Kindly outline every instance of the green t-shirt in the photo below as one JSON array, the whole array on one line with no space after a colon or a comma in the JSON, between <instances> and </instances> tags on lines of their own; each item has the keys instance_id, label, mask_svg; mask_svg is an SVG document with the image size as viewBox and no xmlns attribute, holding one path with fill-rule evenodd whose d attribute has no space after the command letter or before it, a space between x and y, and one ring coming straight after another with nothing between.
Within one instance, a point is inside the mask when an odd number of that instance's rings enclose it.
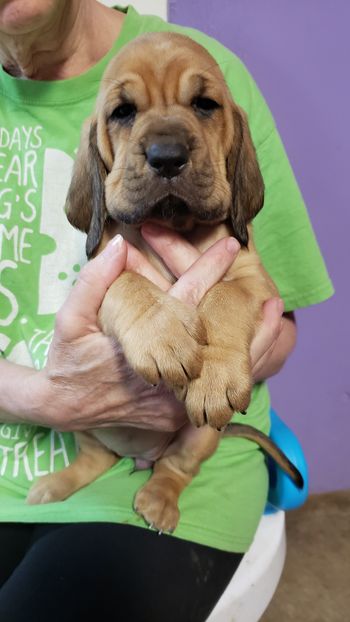
<instances>
[{"instance_id":1,"label":"green t-shirt","mask_svg":"<svg viewBox=\"0 0 350 622\"><path fill-rule=\"evenodd\" d=\"M316 243L302 199L270 113L253 80L239 59L217 42L196 31L171 25L154 16L142 16L129 7L119 36L112 49L97 65L79 77L63 81L39 82L14 78L0 70L0 348L7 360L42 369L45 363L53 331L55 314L65 299L85 261L85 236L68 225L64 212L65 197L78 144L82 122L92 111L102 74L112 56L126 43L142 33L153 31L175 30L189 35L207 48L221 67L235 100L247 112L266 187L265 206L254 222L256 244L266 267L275 281L288 310L319 302L332 294L332 288ZM2 424L0 428L0 521L34 522L111 521L145 527L144 521L133 512L132 503L135 493L149 477L149 470L130 475L134 462L126 457L96 481L63 502L29 507L25 501L29 488L36 478L68 465L74 458L76 449L73 435L30 425ZM200 473L183 493L180 500L181 519L174 535L225 550L243 552L249 547L266 501L268 479L263 455L254 443L240 439L224 439L213 457L204 463ZM236 416L237 421L243 420L268 433L269 427L269 395L265 384L256 385L247 417Z\"/></svg>"}]
</instances>

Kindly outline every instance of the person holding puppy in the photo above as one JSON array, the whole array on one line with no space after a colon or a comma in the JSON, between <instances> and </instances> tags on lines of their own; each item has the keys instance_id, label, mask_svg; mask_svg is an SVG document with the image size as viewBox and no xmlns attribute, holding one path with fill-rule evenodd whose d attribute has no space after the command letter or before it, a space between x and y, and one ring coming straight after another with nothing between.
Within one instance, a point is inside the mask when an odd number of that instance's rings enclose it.
<instances>
[{"instance_id":1,"label":"person holding puppy","mask_svg":"<svg viewBox=\"0 0 350 622\"><path fill-rule=\"evenodd\" d=\"M62 503L27 506L27 494L35 479L68 465L76 455L72 431L117 425L176 432L187 419L182 405L162 386L152 388L130 371L116 345L99 331L97 313L108 288L125 267L156 281L158 277L138 252L121 238L114 239L99 256L85 266L85 237L68 225L62 210L83 121L91 113L104 69L121 47L139 34L157 30L179 30L198 40L220 62L235 100L246 110L268 194L267 203L255 221L257 249L283 297L266 302L263 323L253 342L251 353L255 389L248 413L249 423L268 432L268 394L263 380L278 372L294 346L296 333L293 309L325 299L332 291L297 188L269 112L251 78L237 58L205 35L141 16L130 8L125 12L104 7L93 0L0 0L0 58L1 62L0 185L0 399L1 419L0 540L2 549L0 615L3 620L23 621L29 609L37 620L78 619L88 613L110 618L119 608L125 620L205 620L250 545L266 501L267 473L262 454L247 442L225 440L182 497L181 520L173 536L158 536L132 511L134 493L149 476L147 471L132 472L133 460L123 459L101 478ZM234 239L221 240L202 256L175 233L145 226L143 236L179 281L167 291L182 300L197 305L207 290L221 278L240 250ZM294 221L298 235L290 233L289 219Z\"/></svg>"}]
</instances>

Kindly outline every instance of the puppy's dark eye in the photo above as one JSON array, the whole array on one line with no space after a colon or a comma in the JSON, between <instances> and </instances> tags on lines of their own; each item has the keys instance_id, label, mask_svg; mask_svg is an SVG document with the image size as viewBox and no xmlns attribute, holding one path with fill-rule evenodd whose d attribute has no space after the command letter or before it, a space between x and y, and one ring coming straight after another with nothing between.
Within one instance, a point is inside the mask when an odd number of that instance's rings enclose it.
<instances>
[{"instance_id":1,"label":"puppy's dark eye","mask_svg":"<svg viewBox=\"0 0 350 622\"><path fill-rule=\"evenodd\" d=\"M220 105L214 100L210 98L204 97L197 97L192 100L191 105L195 111L206 116L210 116L216 109L220 108Z\"/></svg>"},{"instance_id":2,"label":"puppy's dark eye","mask_svg":"<svg viewBox=\"0 0 350 622\"><path fill-rule=\"evenodd\" d=\"M137 110L135 105L130 103L125 103L119 105L112 113L110 118L113 120L116 120L122 123L128 123L133 121L136 115Z\"/></svg>"}]
</instances>

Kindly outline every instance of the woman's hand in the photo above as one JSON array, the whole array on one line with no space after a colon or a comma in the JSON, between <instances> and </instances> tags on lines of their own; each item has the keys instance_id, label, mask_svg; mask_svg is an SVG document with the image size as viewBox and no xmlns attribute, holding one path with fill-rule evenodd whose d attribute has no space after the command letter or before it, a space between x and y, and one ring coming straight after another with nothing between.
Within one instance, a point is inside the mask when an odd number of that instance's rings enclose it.
<instances>
[{"instance_id":1,"label":"woman's hand","mask_svg":"<svg viewBox=\"0 0 350 622\"><path fill-rule=\"evenodd\" d=\"M221 240L201 256L193 246L171 231L150 225L143 227L143 236L178 279L172 287L137 250L122 240L111 242L102 253L85 267L76 285L58 315L54 338L50 350L47 368L40 372L2 361L2 379L5 383L0 406L9 413L6 420L31 422L63 430L76 430L103 426L122 425L176 432L186 420L184 406L162 385L155 388L148 385L130 369L115 342L102 334L98 328L97 313L107 289L125 268L139 272L172 295L196 306L208 289L220 280L237 255L239 247L237 242L230 239ZM283 308L279 299L272 299L265 304L263 322L252 344L251 353L255 382L259 381L277 372L295 343L295 325L292 317L281 319Z\"/></svg>"},{"instance_id":2,"label":"woman's hand","mask_svg":"<svg viewBox=\"0 0 350 622\"><path fill-rule=\"evenodd\" d=\"M251 356L253 368L253 377L254 383L260 382L278 373L281 369L295 346L297 333L295 319L293 313L283 313L284 306L282 300L278 298L274 298L267 301L264 306L263 313L263 321L251 345Z\"/></svg>"},{"instance_id":3,"label":"woman's hand","mask_svg":"<svg viewBox=\"0 0 350 622\"><path fill-rule=\"evenodd\" d=\"M160 254L173 273L180 277L173 286L157 272L136 249L119 237L110 242L104 251L84 267L76 284L57 316L56 326L46 368L33 376L37 423L63 430L76 430L117 424L168 431L176 431L187 421L184 408L165 387L151 387L133 372L127 364L122 353L114 341L101 333L98 326L97 314L107 289L124 269L133 270L142 274L163 289L185 302L197 305L207 290L220 280L234 260L239 250L238 242L230 238L220 240L201 256L185 241L175 234L173 240L176 245ZM166 235L162 228L157 234L158 243L161 236Z\"/></svg>"}]
</instances>

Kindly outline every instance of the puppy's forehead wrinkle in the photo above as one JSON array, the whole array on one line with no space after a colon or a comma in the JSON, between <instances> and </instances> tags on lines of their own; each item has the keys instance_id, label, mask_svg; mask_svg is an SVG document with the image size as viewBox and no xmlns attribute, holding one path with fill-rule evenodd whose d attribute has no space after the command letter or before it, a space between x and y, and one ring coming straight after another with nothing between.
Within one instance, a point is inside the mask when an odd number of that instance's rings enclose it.
<instances>
[{"instance_id":1,"label":"puppy's forehead wrinkle","mask_svg":"<svg viewBox=\"0 0 350 622\"><path fill-rule=\"evenodd\" d=\"M105 86L124 83L125 100L133 101L134 84L126 84L125 78L133 76L138 83L142 82L142 90L151 98L149 104L159 106L163 105L168 106L172 103L185 103L185 101L179 102L179 88L181 79L185 73L193 74L186 87L181 89L187 95L187 99L203 96L214 98L221 93L225 100L232 98L226 84L222 70L228 61L218 62L199 44L189 37L176 33L162 32L164 33L148 33L129 43L122 49L107 70L103 79ZM141 107L148 106L145 100ZM140 96L136 89L136 97ZM143 100L149 97L142 97ZM189 64L189 54L191 60Z\"/></svg>"},{"instance_id":2,"label":"puppy's forehead wrinkle","mask_svg":"<svg viewBox=\"0 0 350 622\"><path fill-rule=\"evenodd\" d=\"M102 81L100 93L98 99L98 103L102 104L105 99L111 98L117 94L122 93L125 98L131 99L131 94L128 89L127 85L130 81L130 77L122 76L121 75L119 80L116 76L105 76Z\"/></svg>"},{"instance_id":3,"label":"puppy's forehead wrinkle","mask_svg":"<svg viewBox=\"0 0 350 622\"><path fill-rule=\"evenodd\" d=\"M126 45L118 55L120 59L127 63L136 63L142 58L142 62L149 60L153 61L153 64L162 65L175 61L179 65L183 65L188 68L189 56L190 53L191 63L201 70L205 70L212 67L217 67L217 63L205 48L188 36L177 33L165 32L149 33L139 37L135 40ZM161 63L157 60L161 58Z\"/></svg>"}]
</instances>

